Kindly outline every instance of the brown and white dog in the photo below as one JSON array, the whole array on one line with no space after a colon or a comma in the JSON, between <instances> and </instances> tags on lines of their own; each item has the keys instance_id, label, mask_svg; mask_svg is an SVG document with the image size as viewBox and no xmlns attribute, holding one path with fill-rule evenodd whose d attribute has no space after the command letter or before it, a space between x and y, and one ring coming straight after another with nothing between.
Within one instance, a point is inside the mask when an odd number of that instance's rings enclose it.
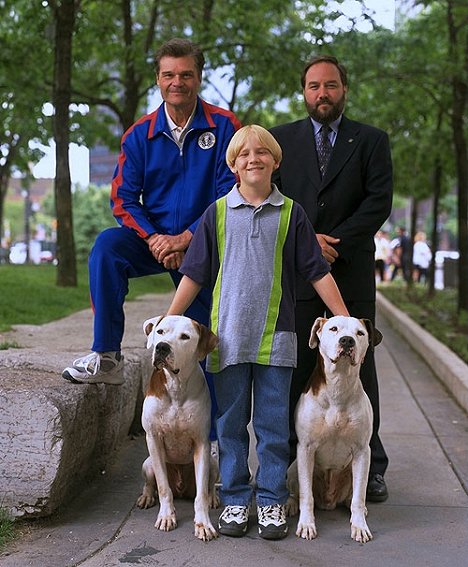
<instances>
[{"instance_id":1,"label":"brown and white dog","mask_svg":"<svg viewBox=\"0 0 468 567\"><path fill-rule=\"evenodd\" d=\"M142 493L136 504L141 508L148 508L155 504L156 487L159 496L160 508L155 524L156 528L165 531L173 530L177 525L176 514L173 501L174 496L194 498L195 537L207 541L218 536L209 516L209 507L217 504L215 485L217 478L217 467L211 457L209 440L211 405L209 390L199 361L216 347L219 338L204 326L184 316L162 316L145 320L143 327L147 340L147 348L152 350L152 363L154 368L143 405L142 420L150 456L143 462L142 471L145 482Z\"/></svg>"},{"instance_id":2,"label":"brown and white dog","mask_svg":"<svg viewBox=\"0 0 468 567\"><path fill-rule=\"evenodd\" d=\"M317 536L314 512L314 501L319 509L332 510L341 502L351 508L351 538L364 544L373 538L366 521L367 510L365 503L370 461L369 443L372 432L373 413L371 405L359 378L360 368L368 348L372 348L381 342L383 335L367 320L360 320L352 317L336 316L329 319L317 318L312 328L309 344L311 348L319 347L316 367L304 392L301 396L296 409L295 424L298 439L297 460L292 464L288 473L288 479L291 496L288 503L290 515L297 511L297 496L299 488L299 519L295 535L310 540Z\"/></svg>"}]
</instances>

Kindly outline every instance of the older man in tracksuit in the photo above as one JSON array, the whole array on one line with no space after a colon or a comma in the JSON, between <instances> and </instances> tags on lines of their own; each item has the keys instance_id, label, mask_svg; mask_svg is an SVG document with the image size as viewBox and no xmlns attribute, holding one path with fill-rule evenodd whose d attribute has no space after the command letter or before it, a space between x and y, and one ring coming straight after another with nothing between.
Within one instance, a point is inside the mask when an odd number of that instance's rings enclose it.
<instances>
[{"instance_id":1,"label":"older man in tracksuit","mask_svg":"<svg viewBox=\"0 0 468 567\"><path fill-rule=\"evenodd\" d=\"M111 202L112 211L120 226L107 229L98 236L90 255L89 263L91 300L94 311L94 340L91 354L78 359L61 373L63 377L75 383L94 383L121 384L123 361L120 351L124 330L124 315L123 306L130 278L169 272L176 286L181 278L178 269L200 218L207 206L230 190L235 180L225 161L226 148L233 134L241 125L233 113L207 103L198 96L204 59L199 48L187 40L174 39L161 46L156 58L157 81L164 101L157 110L143 117L127 130L122 138L120 154L112 183ZM205 324L209 322L210 293L204 291L186 314Z\"/></svg>"}]
</instances>

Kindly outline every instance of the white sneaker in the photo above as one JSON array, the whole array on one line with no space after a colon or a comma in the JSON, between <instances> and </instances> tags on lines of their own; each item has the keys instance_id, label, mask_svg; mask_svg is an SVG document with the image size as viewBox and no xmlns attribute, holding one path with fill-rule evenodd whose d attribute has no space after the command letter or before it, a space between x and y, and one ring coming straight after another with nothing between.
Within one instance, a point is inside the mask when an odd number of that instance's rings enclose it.
<instances>
[{"instance_id":1,"label":"white sneaker","mask_svg":"<svg viewBox=\"0 0 468 567\"><path fill-rule=\"evenodd\" d=\"M62 373L62 377L74 383L82 383L91 384L102 383L114 385L120 385L124 383L123 375L124 357L118 352L107 352L101 353L93 352L86 356L75 360L72 367L66 367Z\"/></svg>"},{"instance_id":2,"label":"white sneaker","mask_svg":"<svg viewBox=\"0 0 468 567\"><path fill-rule=\"evenodd\" d=\"M276 504L273 505L258 507L257 511L258 515L258 528L260 536L265 539L274 540L283 539L288 534L288 526L286 520L285 505Z\"/></svg>"},{"instance_id":3,"label":"white sneaker","mask_svg":"<svg viewBox=\"0 0 468 567\"><path fill-rule=\"evenodd\" d=\"M250 510L250 506L227 505L224 509L220 516L219 515L218 526L219 532L224 535L235 537L243 537L247 531Z\"/></svg>"}]
</instances>

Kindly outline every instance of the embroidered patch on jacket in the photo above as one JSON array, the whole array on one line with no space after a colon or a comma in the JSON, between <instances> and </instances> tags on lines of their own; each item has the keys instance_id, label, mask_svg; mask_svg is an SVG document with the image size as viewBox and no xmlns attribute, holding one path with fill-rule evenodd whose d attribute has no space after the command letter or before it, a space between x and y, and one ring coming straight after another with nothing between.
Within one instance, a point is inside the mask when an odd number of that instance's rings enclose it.
<instances>
[{"instance_id":1,"label":"embroidered patch on jacket","mask_svg":"<svg viewBox=\"0 0 468 567\"><path fill-rule=\"evenodd\" d=\"M201 149L209 149L213 147L215 145L216 139L215 135L211 132L205 132L199 136L198 140L198 144Z\"/></svg>"}]
</instances>

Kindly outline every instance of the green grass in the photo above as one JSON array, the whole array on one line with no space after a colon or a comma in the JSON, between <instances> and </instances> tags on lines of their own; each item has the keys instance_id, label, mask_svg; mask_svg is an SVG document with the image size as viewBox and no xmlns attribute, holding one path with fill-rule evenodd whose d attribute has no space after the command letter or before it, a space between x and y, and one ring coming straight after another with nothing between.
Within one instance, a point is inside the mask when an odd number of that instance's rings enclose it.
<instances>
[{"instance_id":1,"label":"green grass","mask_svg":"<svg viewBox=\"0 0 468 567\"><path fill-rule=\"evenodd\" d=\"M78 265L78 286L74 288L56 287L56 267L51 265L0 265L0 332L8 331L13 324L42 324L59 319L80 310L90 308L87 265ZM128 300L132 300L141 295L151 293L164 293L174 289L169 274L162 274L157 276L130 279Z\"/></svg>"},{"instance_id":2,"label":"green grass","mask_svg":"<svg viewBox=\"0 0 468 567\"><path fill-rule=\"evenodd\" d=\"M14 538L14 531L13 520L8 513L4 508L0 508L0 551L4 548L6 544Z\"/></svg>"},{"instance_id":3,"label":"green grass","mask_svg":"<svg viewBox=\"0 0 468 567\"><path fill-rule=\"evenodd\" d=\"M421 285L415 285L409 290L405 284L393 281L391 284L378 286L379 290L388 300L455 353L468 364L468 322L457 315L457 294L455 289L436 290L434 297L429 298L425 287Z\"/></svg>"}]
</instances>

